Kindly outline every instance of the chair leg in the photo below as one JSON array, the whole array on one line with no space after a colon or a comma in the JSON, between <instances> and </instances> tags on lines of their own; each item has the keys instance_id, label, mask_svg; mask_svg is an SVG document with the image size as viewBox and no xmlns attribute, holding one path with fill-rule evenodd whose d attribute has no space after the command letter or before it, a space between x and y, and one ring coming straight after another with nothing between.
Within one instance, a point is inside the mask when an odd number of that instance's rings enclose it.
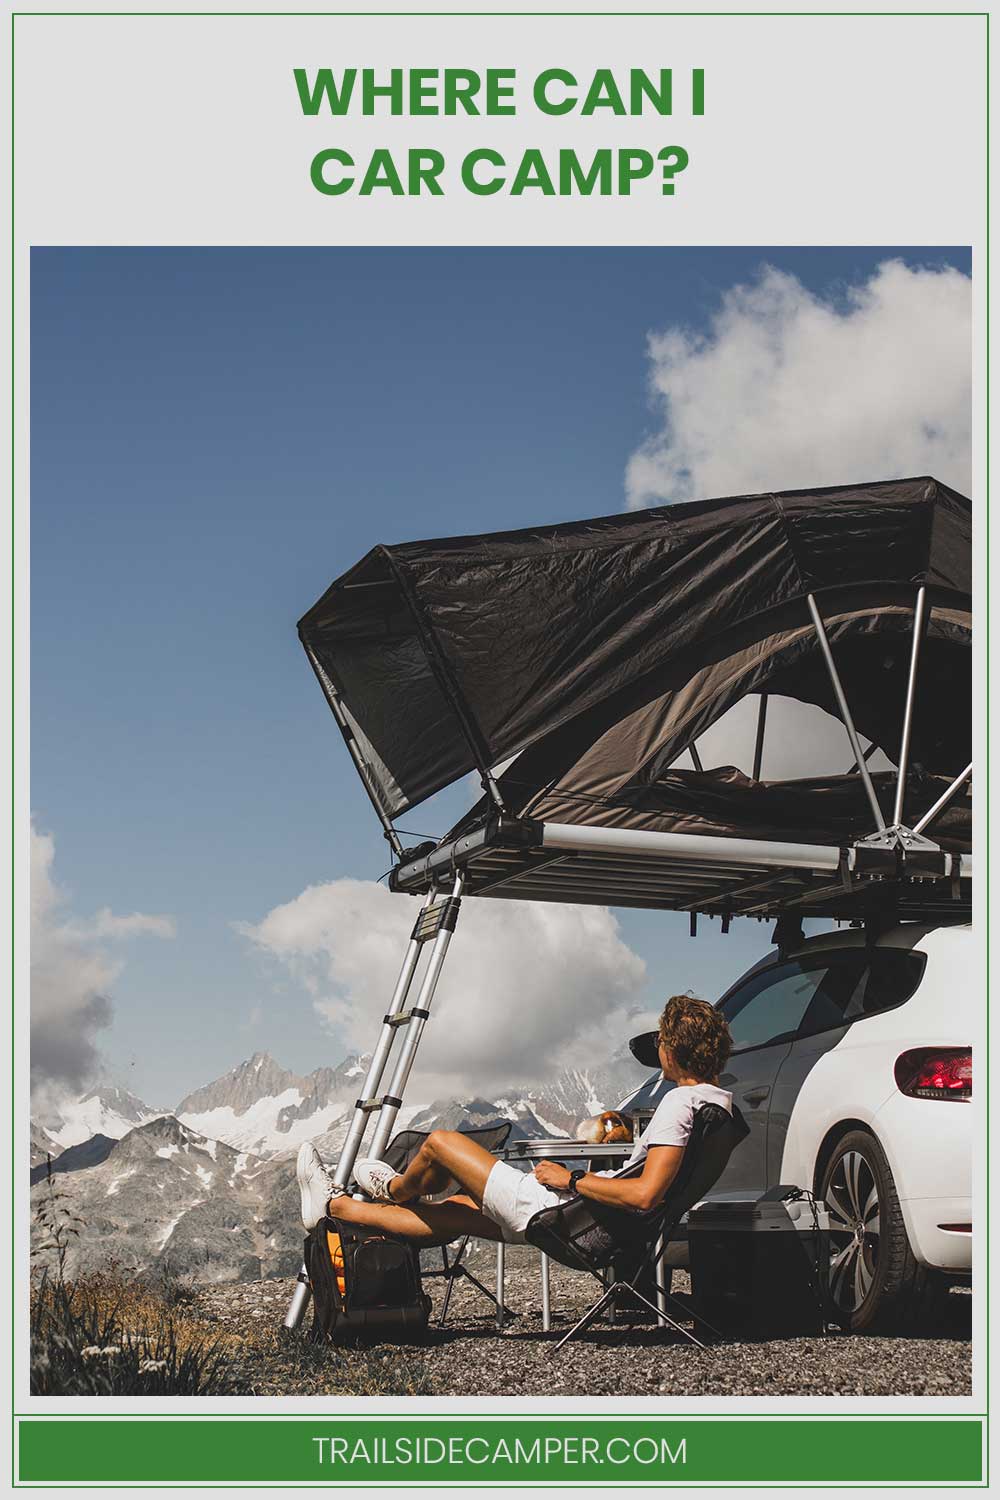
<instances>
[{"instance_id":1,"label":"chair leg","mask_svg":"<svg viewBox=\"0 0 1000 1500\"><path fill-rule=\"evenodd\" d=\"M504 1312L508 1316L513 1316L512 1311L496 1298L495 1294L488 1289L473 1273L462 1266L456 1273L471 1281L478 1290L498 1307L502 1307Z\"/></svg>"},{"instance_id":2,"label":"chair leg","mask_svg":"<svg viewBox=\"0 0 1000 1500\"><path fill-rule=\"evenodd\" d=\"M701 1325L721 1341L725 1342L725 1335L692 1307L685 1306L674 1296L658 1283L656 1283L657 1291L671 1304L690 1316L695 1323Z\"/></svg>"},{"instance_id":3,"label":"chair leg","mask_svg":"<svg viewBox=\"0 0 1000 1500\"><path fill-rule=\"evenodd\" d=\"M584 1314L577 1322L552 1348L551 1353L555 1353L579 1332L585 1331L595 1320L609 1303L613 1300L616 1291L621 1284L616 1282L611 1285L597 1301Z\"/></svg>"},{"instance_id":4,"label":"chair leg","mask_svg":"<svg viewBox=\"0 0 1000 1500\"><path fill-rule=\"evenodd\" d=\"M461 1264L461 1250L454 1265L449 1263L446 1246L441 1246L444 1265L444 1274L447 1282L445 1295L439 1320L439 1327L443 1327L447 1317L456 1274Z\"/></svg>"},{"instance_id":5,"label":"chair leg","mask_svg":"<svg viewBox=\"0 0 1000 1500\"><path fill-rule=\"evenodd\" d=\"M706 1349L705 1345L693 1334L683 1327L646 1297L634 1285L626 1284L633 1294L659 1318L665 1319L667 1324L701 1349Z\"/></svg>"},{"instance_id":6,"label":"chair leg","mask_svg":"<svg viewBox=\"0 0 1000 1500\"><path fill-rule=\"evenodd\" d=\"M453 1261L449 1262L446 1246L441 1246L444 1265L444 1274L447 1280L447 1287L438 1322L439 1328L445 1325L455 1281L460 1277L468 1278L480 1293L493 1303L500 1322L512 1319L515 1315L507 1306L499 1301L496 1297L465 1265L463 1259L469 1236L466 1236Z\"/></svg>"}]
</instances>

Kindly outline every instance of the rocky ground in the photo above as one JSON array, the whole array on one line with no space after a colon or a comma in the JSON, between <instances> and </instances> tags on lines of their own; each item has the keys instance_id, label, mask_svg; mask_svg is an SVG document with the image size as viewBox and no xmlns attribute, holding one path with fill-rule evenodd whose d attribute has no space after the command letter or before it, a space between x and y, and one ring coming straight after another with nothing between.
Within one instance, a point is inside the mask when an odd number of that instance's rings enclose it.
<instances>
[{"instance_id":1,"label":"rocky ground","mask_svg":"<svg viewBox=\"0 0 1000 1500\"><path fill-rule=\"evenodd\" d=\"M364 1349L320 1348L282 1333L281 1322L294 1287L292 1280L279 1279L204 1288L195 1293L188 1311L231 1342L234 1379L245 1394L372 1395L800 1395L961 1395L971 1391L971 1295L953 1291L932 1326L920 1338L826 1336L726 1345L700 1351L676 1334L649 1327L600 1326L556 1354L552 1345L593 1298L590 1281L576 1273L552 1266L553 1332L542 1334L537 1253L526 1248L507 1248L506 1301L519 1315L501 1337L487 1303L463 1280L455 1285L447 1327L432 1326L422 1344L377 1344ZM474 1270L488 1286L493 1282L494 1249L483 1245L475 1257ZM442 1297L442 1282L429 1278L425 1284L438 1311ZM675 1273L674 1289L682 1293L688 1288L684 1273Z\"/></svg>"}]
</instances>

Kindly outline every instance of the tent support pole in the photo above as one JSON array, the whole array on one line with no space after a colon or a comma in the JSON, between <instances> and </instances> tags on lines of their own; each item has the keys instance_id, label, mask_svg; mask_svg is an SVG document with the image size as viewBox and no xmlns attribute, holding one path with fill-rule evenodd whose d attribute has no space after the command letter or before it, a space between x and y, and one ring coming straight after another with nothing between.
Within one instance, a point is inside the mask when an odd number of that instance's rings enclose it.
<instances>
[{"instance_id":1,"label":"tent support pole","mask_svg":"<svg viewBox=\"0 0 1000 1500\"><path fill-rule=\"evenodd\" d=\"M688 748L696 772L702 772L704 767L697 749L696 741L692 740Z\"/></svg>"},{"instance_id":2,"label":"tent support pole","mask_svg":"<svg viewBox=\"0 0 1000 1500\"><path fill-rule=\"evenodd\" d=\"M480 773L481 782L501 814L508 813L502 794L490 768L490 755L475 718L458 684L431 620L426 616L406 570L399 565L390 549L379 548L407 603L419 634L429 664L442 693L452 710L471 753L473 761Z\"/></svg>"},{"instance_id":3,"label":"tent support pole","mask_svg":"<svg viewBox=\"0 0 1000 1500\"><path fill-rule=\"evenodd\" d=\"M760 695L758 713L752 775L752 779L757 782L760 778L767 712L768 694L765 692Z\"/></svg>"},{"instance_id":4,"label":"tent support pole","mask_svg":"<svg viewBox=\"0 0 1000 1500\"><path fill-rule=\"evenodd\" d=\"M491 771L483 771L481 775L481 783L491 798L498 812L503 813L507 811L499 786Z\"/></svg>"},{"instance_id":5,"label":"tent support pole","mask_svg":"<svg viewBox=\"0 0 1000 1500\"><path fill-rule=\"evenodd\" d=\"M875 753L879 747L875 741L872 741L864 752L864 758L867 763ZM850 775L854 774L858 769L858 764L856 759L845 774Z\"/></svg>"},{"instance_id":6,"label":"tent support pole","mask_svg":"<svg viewBox=\"0 0 1000 1500\"><path fill-rule=\"evenodd\" d=\"M924 628L926 604L926 587L922 585L918 591L914 610L913 631L907 688L892 823L898 826L902 823L905 792L915 700L915 691L920 649Z\"/></svg>"},{"instance_id":7,"label":"tent support pole","mask_svg":"<svg viewBox=\"0 0 1000 1500\"><path fill-rule=\"evenodd\" d=\"M837 671L821 614L813 594L809 593L806 597L814 626L838 704L859 769L878 830L884 831L886 826L849 708L841 681Z\"/></svg>"},{"instance_id":8,"label":"tent support pole","mask_svg":"<svg viewBox=\"0 0 1000 1500\"><path fill-rule=\"evenodd\" d=\"M373 776L359 746L352 727L344 711L337 689L309 645L303 641L307 656L323 691L374 809L383 827L384 834L397 860L402 856L403 847L399 837L382 807Z\"/></svg>"},{"instance_id":9,"label":"tent support pole","mask_svg":"<svg viewBox=\"0 0 1000 1500\"><path fill-rule=\"evenodd\" d=\"M913 832L919 834L923 832L943 810L972 774L972 763L970 762L964 770L951 784L932 806L914 826Z\"/></svg>"}]
</instances>

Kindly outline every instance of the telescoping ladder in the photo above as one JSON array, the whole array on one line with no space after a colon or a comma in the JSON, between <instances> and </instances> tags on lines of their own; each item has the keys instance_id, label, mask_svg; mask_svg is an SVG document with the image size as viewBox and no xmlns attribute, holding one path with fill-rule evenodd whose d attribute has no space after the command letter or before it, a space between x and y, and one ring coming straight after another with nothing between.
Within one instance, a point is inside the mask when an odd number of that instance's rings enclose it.
<instances>
[{"instance_id":1,"label":"telescoping ladder","mask_svg":"<svg viewBox=\"0 0 1000 1500\"><path fill-rule=\"evenodd\" d=\"M456 873L449 896L432 886L412 930L397 983L366 1073L362 1094L356 1102L354 1112L333 1176L335 1185L346 1190L371 1117L375 1116L375 1128L368 1154L377 1160L387 1146L402 1104L405 1090L459 914L464 877ZM283 1325L290 1330L298 1327L303 1319L311 1293L304 1265ZM406 1009L424 947L432 944L415 1004ZM378 1093L399 1033L403 1034L386 1093Z\"/></svg>"}]
</instances>

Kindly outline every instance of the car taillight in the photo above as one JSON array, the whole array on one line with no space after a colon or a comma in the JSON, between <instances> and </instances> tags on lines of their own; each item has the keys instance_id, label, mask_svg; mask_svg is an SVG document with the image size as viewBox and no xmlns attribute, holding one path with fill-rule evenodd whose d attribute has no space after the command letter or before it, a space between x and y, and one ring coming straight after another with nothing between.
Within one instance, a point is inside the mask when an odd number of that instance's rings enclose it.
<instances>
[{"instance_id":1,"label":"car taillight","mask_svg":"<svg viewBox=\"0 0 1000 1500\"><path fill-rule=\"evenodd\" d=\"M924 1048L907 1051L897 1059L894 1070L897 1085L902 1093L915 1098L969 1100L972 1096L972 1048Z\"/></svg>"}]
</instances>

